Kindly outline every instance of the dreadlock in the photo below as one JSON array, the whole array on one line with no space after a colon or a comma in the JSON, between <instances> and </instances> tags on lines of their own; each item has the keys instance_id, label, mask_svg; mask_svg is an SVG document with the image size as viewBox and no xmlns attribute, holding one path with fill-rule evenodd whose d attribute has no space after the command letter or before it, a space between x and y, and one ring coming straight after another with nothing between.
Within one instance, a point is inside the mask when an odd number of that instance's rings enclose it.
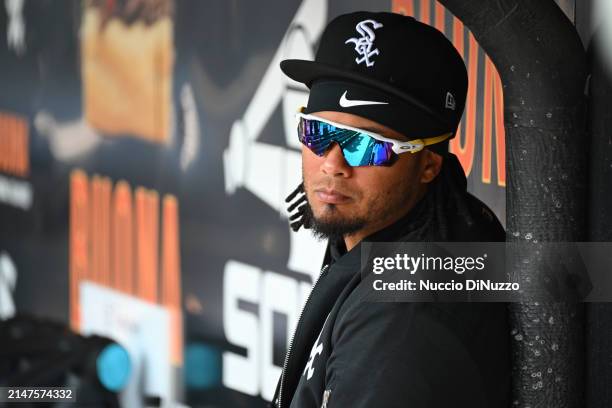
<instances>
[{"instance_id":1,"label":"dreadlock","mask_svg":"<svg viewBox=\"0 0 612 408\"><path fill-rule=\"evenodd\" d=\"M291 214L289 218L290 226L294 232L297 232L302 226L307 229L310 225L308 218L306 214L308 204L304 190L303 182L297 186L297 188L286 197L285 202L290 203L287 208L288 214L295 210L295 214Z\"/></svg>"}]
</instances>

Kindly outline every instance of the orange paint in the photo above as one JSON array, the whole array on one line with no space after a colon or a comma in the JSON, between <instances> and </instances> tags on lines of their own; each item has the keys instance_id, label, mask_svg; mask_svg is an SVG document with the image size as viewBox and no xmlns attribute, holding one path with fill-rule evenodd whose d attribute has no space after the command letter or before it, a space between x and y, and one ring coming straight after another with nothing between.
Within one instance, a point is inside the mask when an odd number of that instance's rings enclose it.
<instances>
[{"instance_id":1,"label":"orange paint","mask_svg":"<svg viewBox=\"0 0 612 408\"><path fill-rule=\"evenodd\" d=\"M171 311L170 317L172 333L176 335L171 338L171 361L176 365L182 365L183 361L182 338L183 329L182 324L181 301L181 290L179 277L180 275L180 259L178 201L175 196L166 196L163 201L162 218L162 229L164 237L162 249L162 282L161 303Z\"/></svg>"},{"instance_id":2,"label":"orange paint","mask_svg":"<svg viewBox=\"0 0 612 408\"><path fill-rule=\"evenodd\" d=\"M431 0L421 0L420 5L420 21L427 24L430 24L431 14L430 10L431 8Z\"/></svg>"},{"instance_id":3,"label":"orange paint","mask_svg":"<svg viewBox=\"0 0 612 408\"><path fill-rule=\"evenodd\" d=\"M483 127L483 150L482 181L487 184L491 183L491 150L492 128L492 121L495 120L496 156L498 186L505 186L505 131L503 117L503 90L501 80L497 71L491 60L487 57L485 61L484 102Z\"/></svg>"},{"instance_id":4,"label":"orange paint","mask_svg":"<svg viewBox=\"0 0 612 408\"><path fill-rule=\"evenodd\" d=\"M179 221L178 200L173 195L164 196L162 203L162 235L159 234L159 195L156 191L138 187L133 196L129 183L120 180L113 189L111 179L95 175L90 182L83 170L73 170L70 179L70 223L69 227L70 319L72 328L78 331L80 325L79 286L82 281L88 280L137 297L148 302L160 304L169 312L171 329L170 340L171 364L183 365L183 332L181 300ZM157 276L161 268L161 277Z\"/></svg>"},{"instance_id":5,"label":"orange paint","mask_svg":"<svg viewBox=\"0 0 612 408\"><path fill-rule=\"evenodd\" d=\"M25 177L30 173L29 150L29 129L27 120L22 117L6 113L0 113L0 172L20 177Z\"/></svg>"},{"instance_id":6,"label":"orange paint","mask_svg":"<svg viewBox=\"0 0 612 408\"><path fill-rule=\"evenodd\" d=\"M95 175L91 183L91 192L92 202L90 215L92 228L91 233L91 253L92 263L90 273L90 278L95 282L104 285L109 285L109 260L110 256L109 251L109 231L110 225L109 221L111 184L110 179Z\"/></svg>"},{"instance_id":7,"label":"orange paint","mask_svg":"<svg viewBox=\"0 0 612 408\"><path fill-rule=\"evenodd\" d=\"M89 253L88 249L89 235L89 206L88 193L89 189L87 176L82 170L76 170L71 173L70 182L70 214L69 237L69 270L70 302L71 306L70 311L70 321L72 329L78 331L80 326L79 289L79 284L82 279L86 278L89 265Z\"/></svg>"},{"instance_id":8,"label":"orange paint","mask_svg":"<svg viewBox=\"0 0 612 408\"><path fill-rule=\"evenodd\" d=\"M110 234L110 218L111 182L109 178L95 175L91 183L91 193L92 197L91 218L92 232L91 230L92 248L92 262L91 277L93 281L106 286L110 285L110 254L109 250Z\"/></svg>"},{"instance_id":9,"label":"orange paint","mask_svg":"<svg viewBox=\"0 0 612 408\"><path fill-rule=\"evenodd\" d=\"M446 11L445 7L440 4L439 2L435 1L435 26L439 31L444 32L445 30L445 17Z\"/></svg>"},{"instance_id":10,"label":"orange paint","mask_svg":"<svg viewBox=\"0 0 612 408\"><path fill-rule=\"evenodd\" d=\"M504 114L503 87L501 79L497 71L494 76L495 86L494 85L495 113L496 139L497 165L498 177L498 185L505 187L506 185L506 171L505 148L505 137Z\"/></svg>"},{"instance_id":11,"label":"orange paint","mask_svg":"<svg viewBox=\"0 0 612 408\"><path fill-rule=\"evenodd\" d=\"M158 299L158 234L159 198L157 192L140 187L136 191L136 252L137 261L136 264L137 277L136 282L137 294L142 299L151 302L156 303Z\"/></svg>"},{"instance_id":12,"label":"orange paint","mask_svg":"<svg viewBox=\"0 0 612 408\"><path fill-rule=\"evenodd\" d=\"M134 249L132 198L131 190L129 184L124 181L119 181L116 186L114 193L113 204L113 218L112 222L113 236L113 253L112 258L113 262L111 286L127 294L134 294L134 283L133 275L135 270L133 253Z\"/></svg>"},{"instance_id":13,"label":"orange paint","mask_svg":"<svg viewBox=\"0 0 612 408\"><path fill-rule=\"evenodd\" d=\"M464 35L465 31L464 24L457 18L453 16L453 26L452 41L460 55L465 59L464 50Z\"/></svg>"},{"instance_id":14,"label":"orange paint","mask_svg":"<svg viewBox=\"0 0 612 408\"><path fill-rule=\"evenodd\" d=\"M393 0L392 3L392 10L393 12L409 16L414 16L414 0Z\"/></svg>"}]
</instances>

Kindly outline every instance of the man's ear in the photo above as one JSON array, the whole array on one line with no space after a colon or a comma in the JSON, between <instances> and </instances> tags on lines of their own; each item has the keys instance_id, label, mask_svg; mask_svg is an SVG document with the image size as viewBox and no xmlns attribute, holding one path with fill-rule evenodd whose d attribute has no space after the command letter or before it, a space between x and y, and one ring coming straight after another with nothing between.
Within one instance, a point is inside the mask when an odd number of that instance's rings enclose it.
<instances>
[{"instance_id":1,"label":"man's ear","mask_svg":"<svg viewBox=\"0 0 612 408\"><path fill-rule=\"evenodd\" d=\"M441 169L443 160L442 156L427 149L423 150L422 166L421 179L420 178L421 183L428 183L432 181L439 173Z\"/></svg>"}]
</instances>

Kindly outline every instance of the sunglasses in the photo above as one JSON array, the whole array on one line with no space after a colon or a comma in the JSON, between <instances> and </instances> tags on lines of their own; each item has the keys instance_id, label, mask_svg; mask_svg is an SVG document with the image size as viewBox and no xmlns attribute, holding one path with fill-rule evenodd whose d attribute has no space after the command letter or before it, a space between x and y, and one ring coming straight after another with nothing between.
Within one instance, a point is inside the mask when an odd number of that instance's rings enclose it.
<instances>
[{"instance_id":1,"label":"sunglasses","mask_svg":"<svg viewBox=\"0 0 612 408\"><path fill-rule=\"evenodd\" d=\"M407 152L415 153L426 147L422 139L404 142L393 139L374 133L329 121L313 115L297 113L298 125L298 136L301 143L319 156L323 156L333 142L338 144L348 165L353 167L360 166L388 166L394 163L399 154Z\"/></svg>"}]
</instances>

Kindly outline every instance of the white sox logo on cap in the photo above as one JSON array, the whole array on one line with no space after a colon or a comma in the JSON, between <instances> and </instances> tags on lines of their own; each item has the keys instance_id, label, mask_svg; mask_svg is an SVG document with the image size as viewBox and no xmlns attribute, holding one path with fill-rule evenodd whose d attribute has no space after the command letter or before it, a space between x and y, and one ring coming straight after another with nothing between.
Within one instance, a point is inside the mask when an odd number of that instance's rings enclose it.
<instances>
[{"instance_id":1,"label":"white sox logo on cap","mask_svg":"<svg viewBox=\"0 0 612 408\"><path fill-rule=\"evenodd\" d=\"M382 24L372 19L368 19L360 22L356 25L356 31L362 36L359 38L353 37L345 41L345 44L351 43L355 43L355 51L362 57L357 57L355 60L358 65L365 61L367 67L370 67L374 65L375 61L371 61L370 58L380 53L377 48L372 49L375 38L374 30L383 27Z\"/></svg>"}]
</instances>

